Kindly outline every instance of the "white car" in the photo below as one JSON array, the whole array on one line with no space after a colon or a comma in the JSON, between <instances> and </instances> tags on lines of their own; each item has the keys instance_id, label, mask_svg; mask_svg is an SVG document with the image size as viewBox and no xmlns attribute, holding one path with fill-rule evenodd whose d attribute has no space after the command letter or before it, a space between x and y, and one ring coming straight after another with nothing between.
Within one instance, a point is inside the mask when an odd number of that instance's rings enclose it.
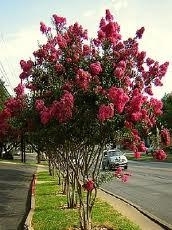
<instances>
[{"instance_id":1,"label":"white car","mask_svg":"<svg viewBox=\"0 0 172 230\"><path fill-rule=\"evenodd\" d=\"M102 168L104 171L107 167L108 170L115 169L119 167L123 167L121 168L127 169L128 167L128 161L125 155L126 154L121 151L122 150L116 149L113 149L109 150L105 150L103 153Z\"/></svg>"}]
</instances>

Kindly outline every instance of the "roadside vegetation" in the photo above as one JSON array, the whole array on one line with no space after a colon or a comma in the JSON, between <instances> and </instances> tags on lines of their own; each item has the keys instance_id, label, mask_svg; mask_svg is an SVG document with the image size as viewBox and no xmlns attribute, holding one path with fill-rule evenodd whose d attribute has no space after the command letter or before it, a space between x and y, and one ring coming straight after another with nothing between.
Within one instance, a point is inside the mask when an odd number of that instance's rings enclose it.
<instances>
[{"instance_id":1,"label":"roadside vegetation","mask_svg":"<svg viewBox=\"0 0 172 230\"><path fill-rule=\"evenodd\" d=\"M143 163L143 161L150 162L163 162L161 163L165 162L168 163L172 163L172 155L171 151L167 151L167 158L162 161L158 160L154 158L153 158L151 153L147 154L143 153L140 158L135 158L135 156L133 154L129 155L127 155L128 160L138 161L142 161Z\"/></svg>"},{"instance_id":2,"label":"roadside vegetation","mask_svg":"<svg viewBox=\"0 0 172 230\"><path fill-rule=\"evenodd\" d=\"M35 212L33 218L33 226L35 230L69 230L78 229L79 225L78 218L78 212L77 208L73 209L68 209L66 206L66 196L61 193L61 186L57 185L56 179L48 175L48 172L40 172L37 176L38 182L36 186L36 207ZM134 224L126 218L112 208L109 204L98 199L96 199L96 203L93 212L93 225L100 226L106 226L110 230L139 230L139 227Z\"/></svg>"}]
</instances>

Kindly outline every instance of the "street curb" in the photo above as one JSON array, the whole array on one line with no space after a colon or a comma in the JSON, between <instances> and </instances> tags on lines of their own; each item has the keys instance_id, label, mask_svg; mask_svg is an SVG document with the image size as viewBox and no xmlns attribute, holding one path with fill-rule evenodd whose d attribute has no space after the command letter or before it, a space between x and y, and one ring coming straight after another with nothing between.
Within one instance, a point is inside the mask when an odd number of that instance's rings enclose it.
<instances>
[{"instance_id":1,"label":"street curb","mask_svg":"<svg viewBox=\"0 0 172 230\"><path fill-rule=\"evenodd\" d=\"M118 195L116 195L109 191L105 189L101 188L98 188L102 191L122 201L128 204L133 207L137 210L142 214L147 217L152 221L162 227L163 229L168 230L172 230L172 225L167 223L164 221L155 216L149 212L143 209L139 206L124 198Z\"/></svg>"},{"instance_id":2,"label":"street curb","mask_svg":"<svg viewBox=\"0 0 172 230\"><path fill-rule=\"evenodd\" d=\"M32 226L32 220L35 208L35 193L36 177L36 173L34 173L33 176L31 183L30 189L31 191L30 207L30 209L25 222L24 225L24 230L34 230L34 228Z\"/></svg>"},{"instance_id":3,"label":"street curb","mask_svg":"<svg viewBox=\"0 0 172 230\"><path fill-rule=\"evenodd\" d=\"M24 226L24 230L34 230L32 226L32 220L34 212L35 206L35 195L32 194L31 197L31 207L28 215L25 222Z\"/></svg>"}]
</instances>

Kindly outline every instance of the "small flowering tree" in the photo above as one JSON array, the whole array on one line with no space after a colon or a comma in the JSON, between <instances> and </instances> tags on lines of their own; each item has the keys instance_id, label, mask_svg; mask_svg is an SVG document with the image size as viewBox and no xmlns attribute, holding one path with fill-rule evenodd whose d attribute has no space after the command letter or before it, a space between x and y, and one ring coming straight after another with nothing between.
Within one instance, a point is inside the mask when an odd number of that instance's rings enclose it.
<instances>
[{"instance_id":1,"label":"small flowering tree","mask_svg":"<svg viewBox=\"0 0 172 230\"><path fill-rule=\"evenodd\" d=\"M139 50L138 40L142 38L144 28L139 29L134 37L127 40L123 41L120 32L120 27L111 14L107 9L105 17L101 19L97 37L94 39L88 40L87 32L77 22L73 25L67 26L65 18L53 15L53 21L54 29L46 26L42 21L40 24L40 30L47 38L47 42L39 47L34 53L35 60L20 61L22 72L20 76L22 83L30 92L29 113L32 114L32 120L36 120L35 126L41 125L42 130L46 137L44 145L51 145L48 140L54 136L49 137L47 131L56 128L57 136L54 147L54 152L66 162L76 179L76 186L79 199L80 221L80 227L84 230L90 230L92 226L91 216L97 192L97 186L101 164L102 152L106 144L113 141L123 144L134 151L135 156L139 156L139 152L145 151L145 145L141 138L141 133L145 135L157 124L157 118L162 112L162 102L153 97L152 86L162 86L161 79L165 75L169 63L160 64L156 61L146 56L146 52ZM18 95L22 95L22 85L19 85L16 91L18 96L11 100L22 100ZM116 174L118 178L122 177L125 182L128 175L124 175L119 168ZM166 154L159 149L154 156L163 159ZM13 108L13 103L8 101L7 108ZM25 106L20 102L18 106Z\"/></svg>"}]
</instances>

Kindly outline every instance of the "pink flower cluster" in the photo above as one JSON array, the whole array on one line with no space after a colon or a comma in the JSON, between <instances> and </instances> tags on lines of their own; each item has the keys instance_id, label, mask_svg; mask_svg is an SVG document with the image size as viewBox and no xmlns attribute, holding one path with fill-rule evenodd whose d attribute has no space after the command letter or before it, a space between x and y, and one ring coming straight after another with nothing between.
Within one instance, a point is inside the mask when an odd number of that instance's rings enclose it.
<instances>
[{"instance_id":1,"label":"pink flower cluster","mask_svg":"<svg viewBox=\"0 0 172 230\"><path fill-rule=\"evenodd\" d=\"M21 73L19 77L21 78L19 79L23 79L21 80L28 78L28 77L31 73L32 68L34 64L31 60L28 60L27 62L23 60L21 60L20 63L21 68L23 72Z\"/></svg>"},{"instance_id":2,"label":"pink flower cluster","mask_svg":"<svg viewBox=\"0 0 172 230\"><path fill-rule=\"evenodd\" d=\"M24 87L25 89L24 85L20 84L15 88L14 89L14 90L16 94L17 97L23 96L24 92Z\"/></svg>"},{"instance_id":3,"label":"pink flower cluster","mask_svg":"<svg viewBox=\"0 0 172 230\"><path fill-rule=\"evenodd\" d=\"M113 17L108 9L107 11L106 9L106 15L105 19L102 19L100 23L100 30L98 32L98 39L96 39L96 42L97 44L107 40L108 41L113 44L115 45L121 38L120 32L120 28L117 22L113 22Z\"/></svg>"},{"instance_id":4,"label":"pink flower cluster","mask_svg":"<svg viewBox=\"0 0 172 230\"><path fill-rule=\"evenodd\" d=\"M123 168L119 167L118 167L115 172L114 175L115 177L119 179L123 182L127 182L128 181L130 176L131 176L131 173L127 172L124 172Z\"/></svg>"},{"instance_id":5,"label":"pink flower cluster","mask_svg":"<svg viewBox=\"0 0 172 230\"><path fill-rule=\"evenodd\" d=\"M97 116L100 121L103 122L109 119L112 119L114 116L114 105L111 103L107 105L104 104L100 105L98 113L98 116Z\"/></svg>"},{"instance_id":6,"label":"pink flower cluster","mask_svg":"<svg viewBox=\"0 0 172 230\"><path fill-rule=\"evenodd\" d=\"M93 180L91 179L89 179L85 181L82 187L86 190L88 191L92 191L95 187L95 184Z\"/></svg>"},{"instance_id":7,"label":"pink flower cluster","mask_svg":"<svg viewBox=\"0 0 172 230\"><path fill-rule=\"evenodd\" d=\"M72 94L69 92L67 91L66 90L60 99L60 101L53 101L52 105L48 108L45 105L43 100L36 100L35 105L35 109L39 112L41 121L41 123L45 125L46 124L53 118L57 119L60 122L58 123L63 123L67 121L72 118L72 112L74 104L74 98Z\"/></svg>"},{"instance_id":8,"label":"pink flower cluster","mask_svg":"<svg viewBox=\"0 0 172 230\"><path fill-rule=\"evenodd\" d=\"M162 111L163 105L162 101L159 100L154 98L151 98L150 101L150 105L152 108L154 116L157 116L162 114Z\"/></svg>"},{"instance_id":9,"label":"pink flower cluster","mask_svg":"<svg viewBox=\"0 0 172 230\"><path fill-rule=\"evenodd\" d=\"M119 79L122 79L124 76L126 68L126 62L123 60L118 63L116 64L118 65L114 65L115 69L114 70L114 76Z\"/></svg>"},{"instance_id":10,"label":"pink flower cluster","mask_svg":"<svg viewBox=\"0 0 172 230\"><path fill-rule=\"evenodd\" d=\"M91 74L90 76L89 72L82 70L84 69L79 69L77 72L76 79L76 83L80 88L84 90L88 90L90 81L91 81Z\"/></svg>"},{"instance_id":11,"label":"pink flower cluster","mask_svg":"<svg viewBox=\"0 0 172 230\"><path fill-rule=\"evenodd\" d=\"M129 98L127 94L126 94L122 88L112 87L108 90L108 96L109 100L111 100L114 105L114 107L118 113L122 113L126 104L129 100Z\"/></svg>"},{"instance_id":12,"label":"pink flower cluster","mask_svg":"<svg viewBox=\"0 0 172 230\"><path fill-rule=\"evenodd\" d=\"M23 98L17 98L13 97L15 98L9 98L5 103L5 108L9 109L7 110L10 111L11 115L15 116L16 115L24 108L25 104L24 100L23 99L25 98L21 97Z\"/></svg>"},{"instance_id":13,"label":"pink flower cluster","mask_svg":"<svg viewBox=\"0 0 172 230\"><path fill-rule=\"evenodd\" d=\"M43 22L40 22L40 30L43 34L47 34L51 29L51 28L46 26Z\"/></svg>"},{"instance_id":14,"label":"pink flower cluster","mask_svg":"<svg viewBox=\"0 0 172 230\"><path fill-rule=\"evenodd\" d=\"M98 75L102 72L102 68L100 62L96 62L94 64L93 62L90 66L91 72L93 75Z\"/></svg>"},{"instance_id":15,"label":"pink flower cluster","mask_svg":"<svg viewBox=\"0 0 172 230\"><path fill-rule=\"evenodd\" d=\"M134 155L135 158L137 159L141 158L141 152L135 152Z\"/></svg>"},{"instance_id":16,"label":"pink flower cluster","mask_svg":"<svg viewBox=\"0 0 172 230\"><path fill-rule=\"evenodd\" d=\"M164 128L163 130L162 128L160 135L161 135L161 139L162 143L166 145L167 146L171 145L170 144L170 134L168 129Z\"/></svg>"},{"instance_id":17,"label":"pink flower cluster","mask_svg":"<svg viewBox=\"0 0 172 230\"><path fill-rule=\"evenodd\" d=\"M153 154L153 157L157 160L165 160L167 158L167 154L162 150L158 149L160 150L156 150Z\"/></svg>"}]
</instances>

